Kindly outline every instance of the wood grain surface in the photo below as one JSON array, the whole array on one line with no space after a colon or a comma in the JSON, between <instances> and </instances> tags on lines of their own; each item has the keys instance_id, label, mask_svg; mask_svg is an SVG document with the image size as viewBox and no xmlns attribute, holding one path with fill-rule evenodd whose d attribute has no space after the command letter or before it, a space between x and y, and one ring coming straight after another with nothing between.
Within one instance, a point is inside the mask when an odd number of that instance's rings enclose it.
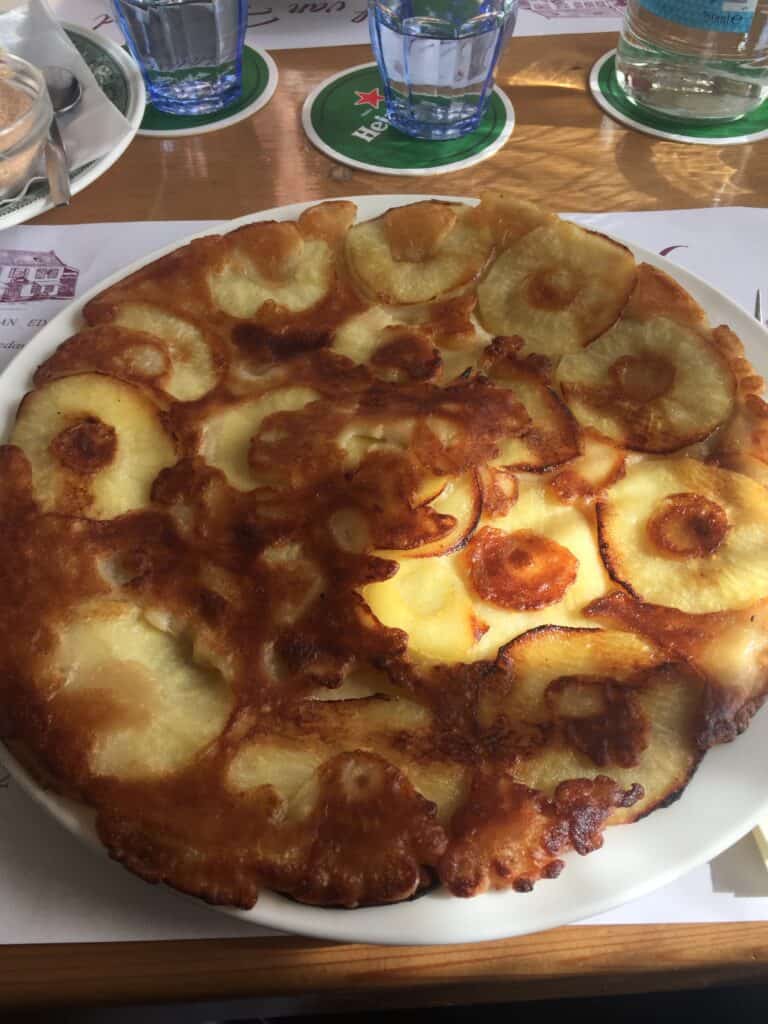
<instances>
[{"instance_id":1,"label":"wood grain surface","mask_svg":"<svg viewBox=\"0 0 768 1024\"><path fill-rule=\"evenodd\" d=\"M426 178L380 176L340 166L315 150L300 131L300 110L305 95L329 74L371 58L368 47L276 52L280 84L270 104L252 118L216 133L174 140L137 138L117 164L67 208L45 215L38 223L77 223L102 221L229 218L284 203L354 194L427 191L472 195L485 186L504 184L559 211L662 209L721 205L768 205L768 143L720 148L669 143L631 132L603 114L585 91L590 65L615 42L611 35L514 39L502 63L499 81L516 107L517 125L510 141L495 157L468 170ZM443 948L386 948L329 944L293 938L218 941L5 947L0 952L0 1008L252 997L267 1006L298 1011L489 1002L534 998L641 991L765 979L768 966L768 923L694 926L568 928L502 942Z\"/></svg>"},{"instance_id":2,"label":"wood grain surface","mask_svg":"<svg viewBox=\"0 0 768 1024\"><path fill-rule=\"evenodd\" d=\"M511 940L450 947L384 947L325 943L295 938L7 947L0 954L0 1008L62 1005L256 998L265 1012L276 1007L296 1013L347 1008L379 1009L453 1003L480 1003L702 987L719 984L765 980L768 967L768 926L761 924L714 924L690 926L640 927L574 926Z\"/></svg>"},{"instance_id":3,"label":"wood grain surface","mask_svg":"<svg viewBox=\"0 0 768 1024\"><path fill-rule=\"evenodd\" d=\"M722 205L765 205L768 194L768 140L751 145L715 147L673 143L643 135L614 122L598 108L585 86L592 63L615 44L615 36L601 35L514 38L502 60L498 84L507 91L516 109L516 126L510 141L493 157L464 171L426 177L378 175L339 165L315 149L301 131L301 106L309 91L334 72L373 59L368 46L274 52L280 79L272 101L251 118L214 133L176 139L136 138L121 159L101 179L73 199L71 207L46 214L38 223L78 223L100 221L185 219L225 219L287 203L356 194L426 192L471 195L485 187L502 184L517 189L522 197L543 201L559 212L689 208Z\"/></svg>"}]
</instances>

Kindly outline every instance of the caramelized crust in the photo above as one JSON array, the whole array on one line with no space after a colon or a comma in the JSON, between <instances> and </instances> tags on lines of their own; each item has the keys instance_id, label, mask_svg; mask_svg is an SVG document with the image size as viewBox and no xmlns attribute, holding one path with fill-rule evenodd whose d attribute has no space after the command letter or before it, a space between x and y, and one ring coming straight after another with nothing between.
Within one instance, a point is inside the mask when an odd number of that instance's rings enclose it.
<instances>
[{"instance_id":1,"label":"caramelized crust","mask_svg":"<svg viewBox=\"0 0 768 1024\"><path fill-rule=\"evenodd\" d=\"M650 539L660 550L683 557L701 557L711 554L719 548L725 539L729 526L728 517L722 506L700 494L669 494L648 521L648 531Z\"/></svg>"},{"instance_id":2,"label":"caramelized crust","mask_svg":"<svg viewBox=\"0 0 768 1024\"><path fill-rule=\"evenodd\" d=\"M117 437L114 427L101 421L93 416L64 429L51 442L50 448L54 458L64 466L81 474L92 473L113 461L117 445Z\"/></svg>"},{"instance_id":3,"label":"caramelized crust","mask_svg":"<svg viewBox=\"0 0 768 1024\"><path fill-rule=\"evenodd\" d=\"M518 338L497 338L483 352L481 367L496 386L508 387L524 406L530 422L520 436L508 438L495 462L510 469L534 472L547 470L568 462L580 454L581 446L581 433L578 423L560 396L550 385L551 362L547 359L531 355L524 356L519 353L523 342Z\"/></svg>"},{"instance_id":4,"label":"caramelized crust","mask_svg":"<svg viewBox=\"0 0 768 1024\"><path fill-rule=\"evenodd\" d=\"M395 304L422 303L445 297L476 280L484 268L493 250L494 240L491 230L469 207L432 201L407 205L372 221L356 225L348 233L346 243L347 261L356 280L367 293L386 303Z\"/></svg>"},{"instance_id":5,"label":"caramelized crust","mask_svg":"<svg viewBox=\"0 0 768 1024\"><path fill-rule=\"evenodd\" d=\"M617 684L611 680L565 676L554 680L547 689L546 698L556 720L561 720L567 740L599 767L604 768L612 764L627 768L638 766L641 754L649 745L650 723L635 698L631 687ZM567 713L574 704L577 710L575 716ZM585 703L587 707L586 713L579 713Z\"/></svg>"},{"instance_id":6,"label":"caramelized crust","mask_svg":"<svg viewBox=\"0 0 768 1024\"><path fill-rule=\"evenodd\" d=\"M110 325L88 328L75 335L59 347L37 370L34 377L34 384L39 387L51 380L68 374L94 371L106 373L136 383L156 386L163 390L170 378L171 358L158 338L149 335L143 335Z\"/></svg>"},{"instance_id":7,"label":"caramelized crust","mask_svg":"<svg viewBox=\"0 0 768 1024\"><path fill-rule=\"evenodd\" d=\"M647 321L660 316L667 317L677 322L694 328L703 325L705 320L704 312L686 290L667 274L655 267L642 262L638 267L636 283L625 310L625 315L632 320Z\"/></svg>"},{"instance_id":8,"label":"caramelized crust","mask_svg":"<svg viewBox=\"0 0 768 1024\"><path fill-rule=\"evenodd\" d=\"M194 241L105 290L85 307L86 324L39 367L0 460L0 735L45 784L91 807L108 853L142 877L221 904L250 907L265 887L317 906L351 907L405 901L439 881L457 897L508 887L522 894L602 844L605 826L634 820L679 796L706 750L743 732L768 690L768 410L739 340L726 326L710 329L698 304L669 276L636 262L627 248L496 191L472 208L458 203L418 202L357 225L354 203L320 203L292 222L262 222Z\"/></svg>"},{"instance_id":9,"label":"caramelized crust","mask_svg":"<svg viewBox=\"0 0 768 1024\"><path fill-rule=\"evenodd\" d=\"M465 808L454 820L454 840L441 866L441 873L449 890L456 895L466 897L511 884L517 892L529 892L540 878L556 878L564 866L558 855L570 849L584 855L602 846L601 831L606 820L616 807L631 807L643 794L639 786L623 793L609 777L599 776L593 780L576 779L560 784L551 800L508 777L484 778L478 775Z\"/></svg>"},{"instance_id":10,"label":"caramelized crust","mask_svg":"<svg viewBox=\"0 0 768 1024\"><path fill-rule=\"evenodd\" d=\"M470 576L475 590L485 600L502 607L520 610L539 609L560 600L569 586L575 581L578 569L578 560L566 549L554 541L529 530L521 530L508 534L486 526L473 540L469 553Z\"/></svg>"},{"instance_id":11,"label":"caramelized crust","mask_svg":"<svg viewBox=\"0 0 768 1024\"><path fill-rule=\"evenodd\" d=\"M424 202L390 210L384 216L384 226L387 240L392 257L396 262L422 262L430 257L434 257L448 234L456 226L457 214L448 204L433 202Z\"/></svg>"}]
</instances>

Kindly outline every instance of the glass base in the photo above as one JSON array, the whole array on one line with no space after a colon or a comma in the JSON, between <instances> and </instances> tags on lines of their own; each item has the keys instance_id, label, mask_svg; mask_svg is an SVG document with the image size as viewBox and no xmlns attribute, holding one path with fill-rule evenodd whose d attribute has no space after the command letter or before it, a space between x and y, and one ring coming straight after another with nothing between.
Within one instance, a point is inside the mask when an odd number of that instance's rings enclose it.
<instances>
[{"instance_id":1,"label":"glass base","mask_svg":"<svg viewBox=\"0 0 768 1024\"><path fill-rule=\"evenodd\" d=\"M403 96L404 90L389 87L386 98L387 118L392 127L415 138L437 141L459 138L476 130L487 108L491 95L490 90L484 94L454 94L450 96L427 95L414 91Z\"/></svg>"},{"instance_id":2,"label":"glass base","mask_svg":"<svg viewBox=\"0 0 768 1024\"><path fill-rule=\"evenodd\" d=\"M750 74L734 60L701 57L698 61L687 55L666 50L658 46L634 44L622 37L617 48L615 68L617 82L630 103L649 113L672 120L698 122L705 126L732 123L751 113L768 98L768 81L765 75Z\"/></svg>"},{"instance_id":3,"label":"glass base","mask_svg":"<svg viewBox=\"0 0 768 1024\"><path fill-rule=\"evenodd\" d=\"M217 79L193 76L183 77L177 76L160 81L155 77L146 81L149 102L159 111L178 116L193 116L213 113L233 104L241 98L242 92L241 77L234 75L227 75Z\"/></svg>"},{"instance_id":4,"label":"glass base","mask_svg":"<svg viewBox=\"0 0 768 1024\"><path fill-rule=\"evenodd\" d=\"M387 111L387 119L391 126L401 132L415 138L434 141L440 141L458 138L466 135L477 129L481 118L481 113L453 124L428 122L421 122L412 118L404 118L396 112Z\"/></svg>"},{"instance_id":5,"label":"glass base","mask_svg":"<svg viewBox=\"0 0 768 1024\"><path fill-rule=\"evenodd\" d=\"M623 90L628 102L642 112L670 122L670 127L673 128L676 123L685 122L697 122L704 126L709 125L715 126L733 123L745 117L747 112L725 116L721 114L706 114L682 104L665 106L662 102L649 102L624 88Z\"/></svg>"}]
</instances>

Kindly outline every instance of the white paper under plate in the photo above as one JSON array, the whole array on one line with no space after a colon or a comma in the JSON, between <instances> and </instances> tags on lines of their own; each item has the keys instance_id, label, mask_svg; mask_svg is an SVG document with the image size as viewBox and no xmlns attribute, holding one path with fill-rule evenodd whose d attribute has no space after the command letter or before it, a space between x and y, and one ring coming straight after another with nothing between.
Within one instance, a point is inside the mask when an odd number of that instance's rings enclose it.
<instances>
[{"instance_id":1,"label":"white paper under plate","mask_svg":"<svg viewBox=\"0 0 768 1024\"><path fill-rule=\"evenodd\" d=\"M768 743L768 714L759 712L747 733L731 745L716 748L709 753L680 801L627 828L608 829L604 848L584 858L569 854L566 869L558 881L541 881L531 894L494 893L464 901L437 889L413 901L392 906L346 910L309 907L265 892L251 911L222 910L243 920L289 932L337 940L403 944L470 942L503 938L582 920L660 888L731 846L768 813L768 789L764 772L765 748ZM30 386L35 367L81 324L80 309L94 294L166 252L177 248L181 241L147 256L111 277L56 316L15 359L0 378L0 427L6 437L21 396ZM663 258L630 244L637 258L667 270L701 303L713 323L728 323L743 340L750 360L759 372L768 375L768 333L740 307L700 279ZM42 791L7 754L7 765L16 779L72 832L97 846L88 811ZM457 197L379 196L350 198L358 204L361 219L373 218L392 206L427 198ZM293 219L310 204L297 204L244 217L229 224L208 229L208 235L253 221Z\"/></svg>"}]
</instances>

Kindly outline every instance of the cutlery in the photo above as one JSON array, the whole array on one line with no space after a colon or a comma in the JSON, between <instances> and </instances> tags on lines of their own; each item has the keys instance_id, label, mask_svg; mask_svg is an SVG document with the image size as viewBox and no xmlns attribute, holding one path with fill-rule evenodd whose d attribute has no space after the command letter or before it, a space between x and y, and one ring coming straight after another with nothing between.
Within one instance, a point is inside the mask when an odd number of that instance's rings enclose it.
<instances>
[{"instance_id":1,"label":"cutlery","mask_svg":"<svg viewBox=\"0 0 768 1024\"><path fill-rule=\"evenodd\" d=\"M74 109L80 101L82 94L81 84L75 75L66 68L51 66L42 68L54 113L51 123L45 154L47 176L49 181L51 198L55 206L69 204L71 196L67 154L58 122L58 116Z\"/></svg>"}]
</instances>

